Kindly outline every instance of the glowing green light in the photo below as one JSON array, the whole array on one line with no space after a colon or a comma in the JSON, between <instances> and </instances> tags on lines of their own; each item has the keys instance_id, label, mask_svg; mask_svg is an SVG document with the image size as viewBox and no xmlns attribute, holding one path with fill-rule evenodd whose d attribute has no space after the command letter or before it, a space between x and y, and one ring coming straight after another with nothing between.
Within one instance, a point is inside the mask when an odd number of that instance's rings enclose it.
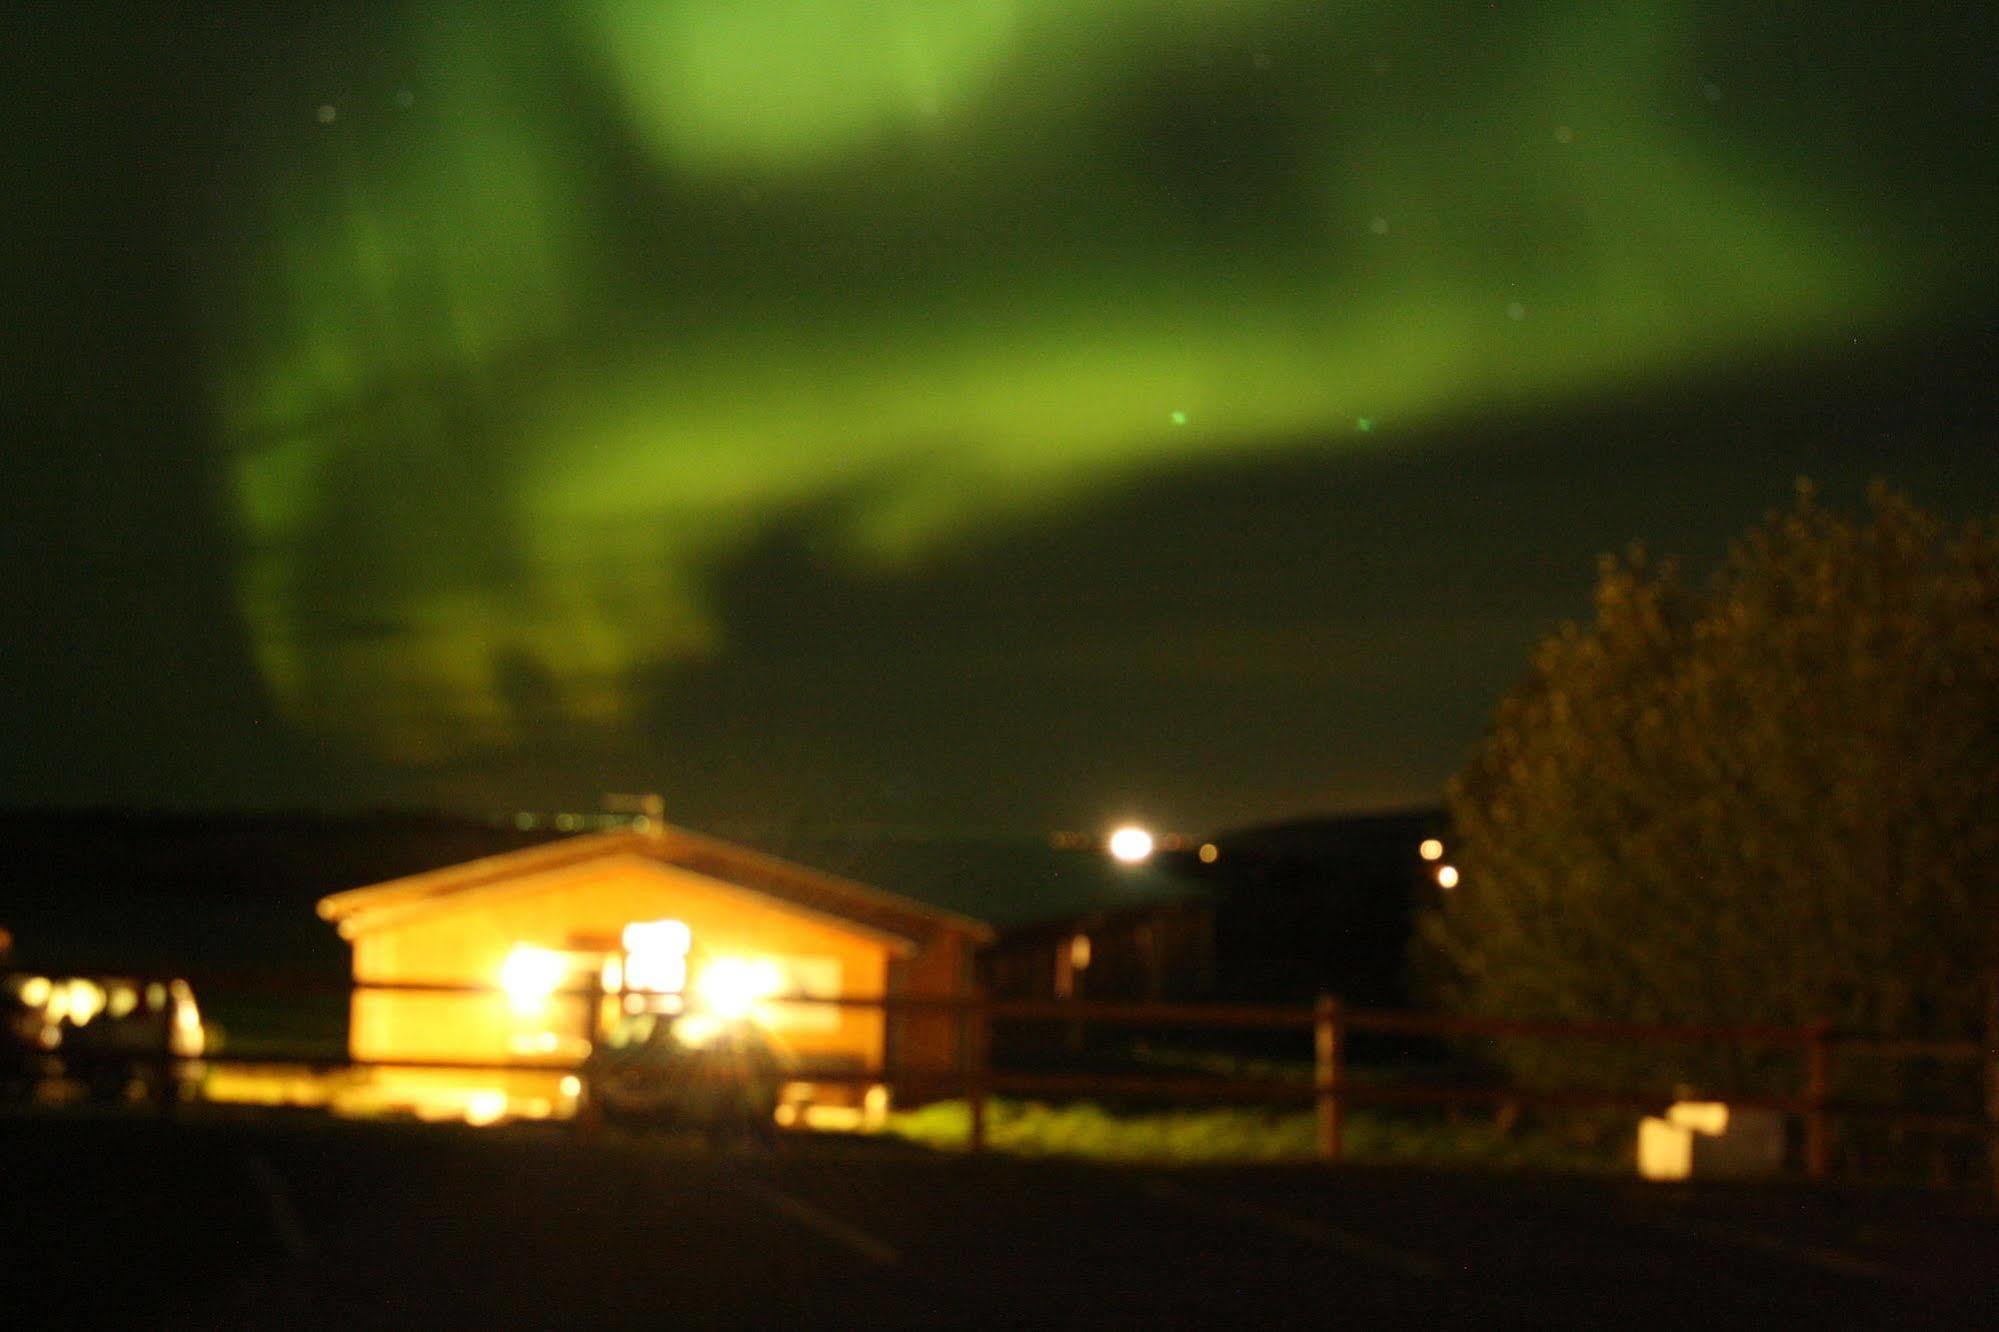
<instances>
[{"instance_id":1,"label":"glowing green light","mask_svg":"<svg viewBox=\"0 0 1999 1332\"><path fill-rule=\"evenodd\" d=\"M1916 284L1869 244L1860 206L1829 183L1787 178L1689 138L1663 109L1696 69L1696 25L1666 3L1549 5L1476 58L1430 39L1402 6L1281 6L1270 0L568 0L502 26L437 3L388 39L400 82L344 94L335 126L302 115L262 163L261 211L243 219L244 283L215 301L215 383L246 551L238 596L271 690L295 716L407 759L512 743L536 724L619 725L645 672L719 648L714 578L777 523L814 511L835 558L895 566L935 545L1176 461L1290 442L1375 433L1505 402L1551 398L1896 316ZM1267 175L1234 175L1250 141L1206 146L1198 124L1160 126L1193 71L1251 111L1285 70L1342 69L1362 49L1390 73L1282 86ZM1281 8L1295 59L1228 72L1221 55Z\"/></svg>"}]
</instances>

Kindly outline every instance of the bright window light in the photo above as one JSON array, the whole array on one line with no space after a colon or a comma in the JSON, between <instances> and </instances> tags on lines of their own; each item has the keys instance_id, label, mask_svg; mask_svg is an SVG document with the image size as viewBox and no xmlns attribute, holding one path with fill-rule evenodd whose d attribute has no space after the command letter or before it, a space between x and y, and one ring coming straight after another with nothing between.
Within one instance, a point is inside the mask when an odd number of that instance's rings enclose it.
<instances>
[{"instance_id":1,"label":"bright window light","mask_svg":"<svg viewBox=\"0 0 1999 1332\"><path fill-rule=\"evenodd\" d=\"M765 959L717 957L704 968L695 984L696 994L708 1012L720 1018L733 1020L748 1017L760 1002L782 992L784 988L783 972L775 963Z\"/></svg>"},{"instance_id":2,"label":"bright window light","mask_svg":"<svg viewBox=\"0 0 1999 1332\"><path fill-rule=\"evenodd\" d=\"M691 945L691 930L684 922L676 919L627 923L622 932L623 946L628 953L664 953L686 955Z\"/></svg>"},{"instance_id":3,"label":"bright window light","mask_svg":"<svg viewBox=\"0 0 1999 1332\"><path fill-rule=\"evenodd\" d=\"M500 982L516 1015L525 1017L541 1015L546 1010L550 997L561 984L568 969L567 961L562 954L548 949L520 944L509 953L501 968Z\"/></svg>"},{"instance_id":4,"label":"bright window light","mask_svg":"<svg viewBox=\"0 0 1999 1332\"><path fill-rule=\"evenodd\" d=\"M691 931L684 922L672 918L649 922L636 922L625 926L622 936L625 955L623 982L626 989L659 994L678 994L685 988L687 976L686 958L691 944Z\"/></svg>"}]
</instances>

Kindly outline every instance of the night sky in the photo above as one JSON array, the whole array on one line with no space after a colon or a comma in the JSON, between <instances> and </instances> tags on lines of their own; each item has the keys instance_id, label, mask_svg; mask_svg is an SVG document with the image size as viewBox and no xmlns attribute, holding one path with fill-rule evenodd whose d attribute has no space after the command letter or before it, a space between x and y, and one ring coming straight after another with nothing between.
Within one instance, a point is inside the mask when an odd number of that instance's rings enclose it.
<instances>
[{"instance_id":1,"label":"night sky","mask_svg":"<svg viewBox=\"0 0 1999 1332\"><path fill-rule=\"evenodd\" d=\"M659 790L682 822L977 830L1096 826L1131 815L1192 832L1281 817L1433 802L1538 637L1585 610L1596 554L1638 538L1703 564L1808 473L1842 506L1878 475L1953 517L1993 513L1999 490L1999 176L1989 7L1949 4L1360 3L1190 0L537 0L526 4L12 5L0 35L7 262L0 270L0 557L5 563L0 803L161 807L591 809L604 791Z\"/></svg>"}]
</instances>

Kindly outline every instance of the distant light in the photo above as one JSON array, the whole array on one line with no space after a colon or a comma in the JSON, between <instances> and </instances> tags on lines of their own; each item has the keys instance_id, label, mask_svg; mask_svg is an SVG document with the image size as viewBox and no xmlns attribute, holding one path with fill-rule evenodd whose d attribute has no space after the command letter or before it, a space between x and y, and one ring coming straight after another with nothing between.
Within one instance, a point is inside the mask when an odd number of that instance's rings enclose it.
<instances>
[{"instance_id":1,"label":"distant light","mask_svg":"<svg viewBox=\"0 0 1999 1332\"><path fill-rule=\"evenodd\" d=\"M83 978L72 978L52 996L49 1012L51 1018L65 1018L72 1024L78 1026L86 1025L105 1008L107 997L105 991L94 982Z\"/></svg>"},{"instance_id":2,"label":"distant light","mask_svg":"<svg viewBox=\"0 0 1999 1332\"><path fill-rule=\"evenodd\" d=\"M1154 848L1154 839L1147 830L1135 826L1126 826L1113 831L1108 840L1108 848L1112 856L1123 863L1132 864L1141 863L1150 857Z\"/></svg>"},{"instance_id":3,"label":"distant light","mask_svg":"<svg viewBox=\"0 0 1999 1332\"><path fill-rule=\"evenodd\" d=\"M1092 953L1091 941L1087 934L1077 934L1071 938L1069 953L1072 968L1079 971L1087 969L1091 963Z\"/></svg>"},{"instance_id":4,"label":"distant light","mask_svg":"<svg viewBox=\"0 0 1999 1332\"><path fill-rule=\"evenodd\" d=\"M560 1093L566 1097L575 1097L580 1095L582 1091L582 1083L579 1077L573 1074L563 1076L559 1084Z\"/></svg>"},{"instance_id":5,"label":"distant light","mask_svg":"<svg viewBox=\"0 0 1999 1332\"><path fill-rule=\"evenodd\" d=\"M1198 853L1199 860L1205 864L1213 864L1218 858L1219 852L1216 844L1210 842L1201 844Z\"/></svg>"},{"instance_id":6,"label":"distant light","mask_svg":"<svg viewBox=\"0 0 1999 1332\"><path fill-rule=\"evenodd\" d=\"M1170 419L1173 425L1178 426L1185 426L1188 421L1188 414L1183 410L1175 410L1170 415Z\"/></svg>"},{"instance_id":7,"label":"distant light","mask_svg":"<svg viewBox=\"0 0 1999 1332\"><path fill-rule=\"evenodd\" d=\"M168 989L173 1006L169 1045L174 1054L188 1058L198 1057L205 1051L206 1037L192 990L186 981L176 978L169 983Z\"/></svg>"},{"instance_id":8,"label":"distant light","mask_svg":"<svg viewBox=\"0 0 1999 1332\"><path fill-rule=\"evenodd\" d=\"M320 124L332 124L337 117L337 108L331 104L321 104L316 111L316 118Z\"/></svg>"},{"instance_id":9,"label":"distant light","mask_svg":"<svg viewBox=\"0 0 1999 1332\"><path fill-rule=\"evenodd\" d=\"M1362 416L1355 419L1355 429L1362 433L1371 433L1374 426L1373 418Z\"/></svg>"},{"instance_id":10,"label":"distant light","mask_svg":"<svg viewBox=\"0 0 1999 1332\"><path fill-rule=\"evenodd\" d=\"M1453 889L1459 884L1460 878L1459 872L1453 865L1445 864L1438 867L1436 874L1436 880L1441 888L1447 890Z\"/></svg>"},{"instance_id":11,"label":"distant light","mask_svg":"<svg viewBox=\"0 0 1999 1332\"><path fill-rule=\"evenodd\" d=\"M32 976L20 982L18 993L23 1004L31 1008L41 1008L49 1001L53 988L50 980L46 977Z\"/></svg>"},{"instance_id":12,"label":"distant light","mask_svg":"<svg viewBox=\"0 0 1999 1332\"><path fill-rule=\"evenodd\" d=\"M1424 861L1436 861L1442 858L1444 851L1443 843L1438 838L1427 838L1419 845L1419 854Z\"/></svg>"}]
</instances>

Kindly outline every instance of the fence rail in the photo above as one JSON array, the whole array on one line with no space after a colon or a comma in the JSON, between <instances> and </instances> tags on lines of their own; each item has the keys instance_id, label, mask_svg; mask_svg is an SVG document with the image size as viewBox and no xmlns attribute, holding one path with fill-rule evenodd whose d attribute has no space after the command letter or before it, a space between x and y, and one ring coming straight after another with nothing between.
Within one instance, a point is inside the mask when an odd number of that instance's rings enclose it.
<instances>
[{"instance_id":1,"label":"fence rail","mask_svg":"<svg viewBox=\"0 0 1999 1332\"><path fill-rule=\"evenodd\" d=\"M1311 1005L1024 1000L970 996L820 996L793 994L766 1000L771 1005L825 1007L900 1015L948 1015L957 1021L958 1062L955 1069L802 1065L786 1072L788 1080L853 1085L887 1084L905 1091L961 1095L969 1102L969 1149L984 1149L990 1097L995 1094L1102 1095L1191 1100L1309 1101L1315 1108L1318 1157L1332 1163L1344 1156L1344 1112L1354 1105L1473 1105L1658 1111L1679 1097L1674 1093L1605 1088L1538 1089L1486 1084L1424 1085L1355 1081L1349 1074L1348 1041L1355 1032L1463 1038L1639 1042L1650 1044L1733 1044L1795 1049L1801 1057L1800 1083L1795 1093L1727 1096L1728 1104L1800 1116L1805 1128L1804 1165L1813 1180L1831 1173L1834 1119L1865 1119L1930 1132L1984 1136L1991 1156L1994 1190L1999 1193L1999 1004L1986 1042L1906 1038L1837 1031L1826 1021L1796 1027L1765 1024L1715 1025L1509 1019L1350 1008L1328 995ZM991 1028L1004 1023L1311 1032L1314 1059L1310 1081L1111 1072L1045 1072L995 1068L991 1054ZM1833 1059L1982 1064L1984 1113L1955 1115L1902 1106L1834 1100L1830 1091ZM562 1057L357 1059L294 1051L182 1058L156 1051L84 1054L85 1064L123 1058L134 1066L167 1071L196 1065L288 1067L318 1072L383 1068L500 1072L576 1073L584 1060ZM194 981L210 993L289 996L376 993L502 995L495 986L448 982L342 983L264 972L198 974ZM601 989L587 986L555 990L549 997L601 1001ZM151 978L127 969L88 973L144 983Z\"/></svg>"}]
</instances>

